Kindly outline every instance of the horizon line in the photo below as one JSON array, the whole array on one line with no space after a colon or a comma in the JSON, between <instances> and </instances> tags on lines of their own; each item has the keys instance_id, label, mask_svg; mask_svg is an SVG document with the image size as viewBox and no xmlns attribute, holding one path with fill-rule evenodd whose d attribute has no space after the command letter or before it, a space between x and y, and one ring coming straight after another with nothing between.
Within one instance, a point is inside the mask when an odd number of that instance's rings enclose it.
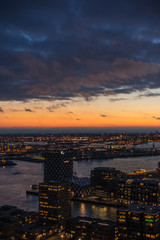
<instances>
[{"instance_id":1,"label":"horizon line","mask_svg":"<svg viewBox=\"0 0 160 240\"><path fill-rule=\"evenodd\" d=\"M12 127L0 128L0 134L30 134L55 134L70 134L81 133L85 134L94 133L98 134L98 133L102 134L103 133L128 133L145 133L160 132L160 127L156 127L144 126L145 127L139 126L124 127L119 126L121 127L22 127Z\"/></svg>"}]
</instances>

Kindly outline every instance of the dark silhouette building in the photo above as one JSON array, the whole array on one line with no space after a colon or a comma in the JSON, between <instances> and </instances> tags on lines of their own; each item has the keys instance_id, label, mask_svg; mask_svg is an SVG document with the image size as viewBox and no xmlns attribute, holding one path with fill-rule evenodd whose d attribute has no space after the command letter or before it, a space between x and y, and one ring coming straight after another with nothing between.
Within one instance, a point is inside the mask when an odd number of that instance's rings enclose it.
<instances>
[{"instance_id":1,"label":"dark silhouette building","mask_svg":"<svg viewBox=\"0 0 160 240\"><path fill-rule=\"evenodd\" d=\"M116 226L116 224L110 221L106 220L94 219L87 217L76 217L67 221L66 228L67 229L65 229L71 239L79 239L92 240L90 239L99 240L113 240L117 239Z\"/></svg>"},{"instance_id":2,"label":"dark silhouette building","mask_svg":"<svg viewBox=\"0 0 160 240\"><path fill-rule=\"evenodd\" d=\"M39 220L39 216L38 213L34 212L27 212L14 206L6 205L0 207L0 239L2 240L17 239L29 239L31 240L33 238L24 238L24 232L23 234L23 238L21 238L19 234L17 235L17 229L20 228L25 228L26 226L35 224ZM16 236L18 237L14 238Z\"/></svg>"},{"instance_id":3,"label":"dark silhouette building","mask_svg":"<svg viewBox=\"0 0 160 240\"><path fill-rule=\"evenodd\" d=\"M122 173L114 168L108 167L96 167L98 168L93 168L95 169L91 171L91 195L94 196L100 197L104 199L112 200L117 197L116 196L117 185L117 181L122 175Z\"/></svg>"},{"instance_id":4,"label":"dark silhouette building","mask_svg":"<svg viewBox=\"0 0 160 240\"><path fill-rule=\"evenodd\" d=\"M50 150L46 151L45 155L44 170L44 181L47 182L52 180L55 181L60 181L73 176L73 157L74 155L72 150L68 150L64 149L66 150Z\"/></svg>"}]
</instances>

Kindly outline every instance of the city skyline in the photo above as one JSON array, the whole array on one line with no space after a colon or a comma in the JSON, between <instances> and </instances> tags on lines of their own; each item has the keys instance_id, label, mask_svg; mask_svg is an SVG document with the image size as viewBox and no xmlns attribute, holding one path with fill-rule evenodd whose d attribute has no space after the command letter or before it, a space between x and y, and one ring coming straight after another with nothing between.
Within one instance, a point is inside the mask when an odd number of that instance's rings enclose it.
<instances>
[{"instance_id":1,"label":"city skyline","mask_svg":"<svg viewBox=\"0 0 160 240\"><path fill-rule=\"evenodd\" d=\"M87 0L75 1L38 1L8 1L1 3L0 11L0 30L1 34L0 47L0 127L9 130L22 129L73 128L85 128L89 127L102 128L133 127L137 128L160 127L160 118L158 102L160 98L160 66L159 53L160 47L159 16L160 5L159 1L152 1L148 0L136 1L101 0L100 2Z\"/></svg>"}]
</instances>

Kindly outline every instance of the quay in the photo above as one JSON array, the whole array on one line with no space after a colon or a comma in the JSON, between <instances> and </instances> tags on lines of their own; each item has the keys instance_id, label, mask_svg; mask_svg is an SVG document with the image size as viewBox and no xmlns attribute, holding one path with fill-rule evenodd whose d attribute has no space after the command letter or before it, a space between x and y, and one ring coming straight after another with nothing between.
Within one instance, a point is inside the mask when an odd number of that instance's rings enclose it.
<instances>
[{"instance_id":1,"label":"quay","mask_svg":"<svg viewBox=\"0 0 160 240\"><path fill-rule=\"evenodd\" d=\"M117 200L113 201L109 201L98 199L88 196L88 197L79 198L77 197L73 197L72 196L71 201L80 202L92 204L97 205L106 206L113 207L117 208L125 206L121 203L118 203ZM26 194L37 195L38 197L39 193L39 190L37 189L28 189L26 192Z\"/></svg>"}]
</instances>

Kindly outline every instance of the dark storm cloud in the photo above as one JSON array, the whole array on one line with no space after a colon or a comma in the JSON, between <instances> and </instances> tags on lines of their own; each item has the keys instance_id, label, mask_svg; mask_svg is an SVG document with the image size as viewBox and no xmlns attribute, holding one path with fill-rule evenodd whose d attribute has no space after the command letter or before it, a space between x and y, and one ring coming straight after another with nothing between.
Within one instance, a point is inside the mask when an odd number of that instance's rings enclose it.
<instances>
[{"instance_id":1,"label":"dark storm cloud","mask_svg":"<svg viewBox=\"0 0 160 240\"><path fill-rule=\"evenodd\" d=\"M4 111L1 106L0 108L0 113L3 113Z\"/></svg>"},{"instance_id":2,"label":"dark storm cloud","mask_svg":"<svg viewBox=\"0 0 160 240\"><path fill-rule=\"evenodd\" d=\"M156 97L160 96L160 93L148 92L147 93L139 95L139 97Z\"/></svg>"},{"instance_id":3,"label":"dark storm cloud","mask_svg":"<svg viewBox=\"0 0 160 240\"><path fill-rule=\"evenodd\" d=\"M25 108L25 111L28 112L33 112L31 109Z\"/></svg>"},{"instance_id":4,"label":"dark storm cloud","mask_svg":"<svg viewBox=\"0 0 160 240\"><path fill-rule=\"evenodd\" d=\"M102 95L108 96L122 93L129 94L136 91L141 91L160 87L160 61L159 57L160 47L160 33L159 29L160 15L160 2L157 0L136 0L132 1L124 0L102 0L100 1L92 0L45 1L40 0L30 1L12 0L0 1L0 96L0 100L20 100L24 101L35 98L33 99L55 100L53 99L71 100L77 96L81 96L87 101L91 101L92 97Z\"/></svg>"},{"instance_id":5,"label":"dark storm cloud","mask_svg":"<svg viewBox=\"0 0 160 240\"><path fill-rule=\"evenodd\" d=\"M156 117L154 115L153 118L157 119L155 120L160 120L160 117Z\"/></svg>"},{"instance_id":6,"label":"dark storm cloud","mask_svg":"<svg viewBox=\"0 0 160 240\"><path fill-rule=\"evenodd\" d=\"M12 112L22 112L24 110L16 109L8 109Z\"/></svg>"},{"instance_id":7,"label":"dark storm cloud","mask_svg":"<svg viewBox=\"0 0 160 240\"><path fill-rule=\"evenodd\" d=\"M68 102L62 102L64 103L60 103L52 105L46 108L48 110L50 111L48 112L54 112L54 110L64 107L68 107L66 106L70 103Z\"/></svg>"},{"instance_id":8,"label":"dark storm cloud","mask_svg":"<svg viewBox=\"0 0 160 240\"><path fill-rule=\"evenodd\" d=\"M41 107L33 107L36 109L44 109Z\"/></svg>"},{"instance_id":9,"label":"dark storm cloud","mask_svg":"<svg viewBox=\"0 0 160 240\"><path fill-rule=\"evenodd\" d=\"M65 114L74 114L74 113L70 111Z\"/></svg>"},{"instance_id":10,"label":"dark storm cloud","mask_svg":"<svg viewBox=\"0 0 160 240\"><path fill-rule=\"evenodd\" d=\"M45 108L50 112L54 112L54 109L53 111L52 106Z\"/></svg>"},{"instance_id":11,"label":"dark storm cloud","mask_svg":"<svg viewBox=\"0 0 160 240\"><path fill-rule=\"evenodd\" d=\"M112 102L123 101L124 100L128 100L125 98L110 98L109 100Z\"/></svg>"}]
</instances>

